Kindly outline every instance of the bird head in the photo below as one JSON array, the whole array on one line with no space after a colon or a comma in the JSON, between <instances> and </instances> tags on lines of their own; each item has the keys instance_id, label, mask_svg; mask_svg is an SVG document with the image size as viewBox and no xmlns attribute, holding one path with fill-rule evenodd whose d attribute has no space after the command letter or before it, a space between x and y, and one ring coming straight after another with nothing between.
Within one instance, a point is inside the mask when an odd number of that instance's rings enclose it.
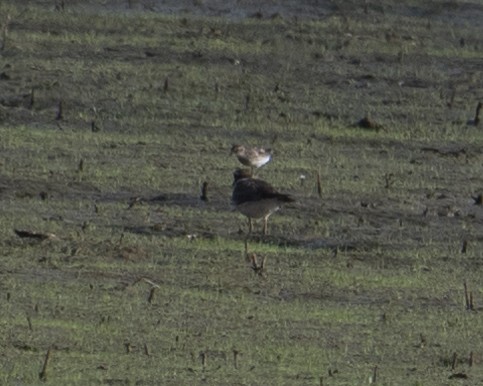
<instances>
[{"instance_id":1,"label":"bird head","mask_svg":"<svg viewBox=\"0 0 483 386\"><path fill-rule=\"evenodd\" d=\"M243 145L235 144L231 146L230 155L233 154L237 154L244 151L244 147Z\"/></svg>"},{"instance_id":2,"label":"bird head","mask_svg":"<svg viewBox=\"0 0 483 386\"><path fill-rule=\"evenodd\" d=\"M250 178L252 177L252 173L250 169L242 169L238 168L234 171L233 175L234 177L234 181L233 186L238 181L245 178Z\"/></svg>"}]
</instances>

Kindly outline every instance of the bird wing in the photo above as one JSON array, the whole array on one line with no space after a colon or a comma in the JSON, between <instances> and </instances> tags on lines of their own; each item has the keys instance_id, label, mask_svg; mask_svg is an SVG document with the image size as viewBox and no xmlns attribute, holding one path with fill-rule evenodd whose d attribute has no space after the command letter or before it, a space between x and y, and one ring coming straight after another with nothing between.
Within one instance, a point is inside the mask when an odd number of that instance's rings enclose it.
<instances>
[{"instance_id":1,"label":"bird wing","mask_svg":"<svg viewBox=\"0 0 483 386\"><path fill-rule=\"evenodd\" d=\"M270 184L262 180L255 179L251 178L245 178L236 182L233 193L232 198L232 202L238 205L245 202L252 201L257 201L265 199L277 198L283 201L290 202L294 200L288 195L278 193Z\"/></svg>"}]
</instances>

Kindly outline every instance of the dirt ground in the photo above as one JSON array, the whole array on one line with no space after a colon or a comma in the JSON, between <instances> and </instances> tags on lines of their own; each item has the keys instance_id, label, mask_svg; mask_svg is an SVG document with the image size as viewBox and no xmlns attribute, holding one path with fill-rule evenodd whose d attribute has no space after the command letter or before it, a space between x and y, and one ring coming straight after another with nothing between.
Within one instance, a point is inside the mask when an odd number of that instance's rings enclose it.
<instances>
[{"instance_id":1,"label":"dirt ground","mask_svg":"<svg viewBox=\"0 0 483 386\"><path fill-rule=\"evenodd\" d=\"M421 60L421 68L436 68L448 76L442 84L437 78L408 76L403 74L399 79L379 76L377 72L383 67L390 67L392 57L371 54L364 58L345 56L336 57L329 55L314 58L319 69L310 63L302 63L298 81L307 84L314 82L329 89L337 89L342 94L361 99L368 95L367 101L362 100L347 108L338 106L335 115L326 105L315 111L305 111L303 107L295 106L293 114L303 119L334 118L341 119L348 123L357 122L371 107L371 98L379 98L378 94L385 95L382 102L390 107L410 101L421 89L420 102L432 94L440 93L442 99L451 99L451 90L459 87L455 102L458 108L444 109L444 116L427 117L427 109L421 112L429 122L443 123L450 120L463 125L466 119L470 119L476 101L481 98L481 59L463 60L445 57L433 63L423 56L416 56L413 60ZM429 2L415 3L386 2L383 7L374 2L338 1L268 1L262 8L259 1L132 1L123 2L113 1L55 1L25 1L24 4L40 4L48 8L62 8L66 11L73 10L85 10L99 12L156 12L179 15L220 16L235 20L244 18L267 19L274 17L289 19L322 19L335 15L357 14L362 21L366 14L383 21L385 15L411 16L431 22L450 21L454 25L470 25L483 28L483 5L478 2ZM395 158L409 159L412 164L440 163L446 165L451 163L453 159L460 164L481 159L480 147L462 143L444 144L436 142L430 146L415 144L410 148L389 142L383 142L384 152L389 150ZM12 181L2 176L5 196L9 191L8 187L14 186L26 196L32 196L47 190L59 195L86 197L108 201L112 198L125 200L137 192L108 193L106 198L90 184L76 183L64 189L62 180L47 185L44 181L37 186L35 181ZM14 108L28 103L29 94L18 95L18 90L25 87L25 81L20 78L4 81L5 85L1 103L9 110L5 120L10 123L31 123L31 117L23 110ZM420 190L419 211L437 212L458 203L460 213L475 212L469 192L460 192L457 198L444 196L435 201L430 193ZM348 158L351 154L364 155L360 145L367 145L371 152L377 151L382 145L370 141L363 143L359 141L346 143L342 140L314 136L307 141L313 141L312 147L329 142L341 149ZM159 52L137 52L131 47L121 47L116 53L123 61L140 55L176 57L177 54L166 49ZM390 124L396 119L416 124L420 118L411 116L403 110L389 116L384 108L378 108L377 120ZM247 68L251 66L265 75L283 65L278 62L253 62L252 58L246 57ZM386 39L412 43L418 39L412 36L400 36L387 32ZM382 221L381 226L406 214L402 212L393 214L384 220L376 210L374 221ZM221 57L199 58L188 57L181 59L188 61L204 60L219 63L227 62L227 58ZM350 197L345 197L333 209L334 216L350 204ZM478 36L466 36L466 44L479 44ZM54 74L39 74L51 82L56 82ZM33 125L41 124L44 118L43 114L39 113ZM224 209L225 201L212 203L218 209ZM89 108L88 101L75 101L85 109ZM99 102L99 107L108 110L110 102ZM184 205L186 201L167 200L167 202ZM311 211L311 203L301 210ZM102 129L112 130L107 122ZM109 50L107 54L111 60L114 54ZM224 194L229 196L229 187ZM341 45L350 43L342 40ZM364 216L372 216L371 211ZM393 208L387 201L386 206ZM361 213L352 213L357 217ZM50 118L43 123L50 123Z\"/></svg>"},{"instance_id":2,"label":"dirt ground","mask_svg":"<svg viewBox=\"0 0 483 386\"><path fill-rule=\"evenodd\" d=\"M470 23L475 26L483 26L483 22L480 17L483 10L483 5L477 1L439 1L435 0L427 2L404 2L392 1L386 2L382 5L375 1L356 1L316 0L286 1L274 0L265 2L262 6L259 1L252 0L132 0L118 1L114 0L100 1L93 0L85 1L80 0L62 1L37 0L33 1L19 0L17 4L37 4L53 8L62 6L66 9L81 9L99 12L110 11L146 11L177 15L187 14L192 15L226 17L230 19L255 18L263 19L277 17L307 19L319 19L339 13L350 12L357 9L367 13L374 12L403 16L411 16L423 18L434 21L451 21L451 23L461 24Z\"/></svg>"},{"instance_id":3,"label":"dirt ground","mask_svg":"<svg viewBox=\"0 0 483 386\"><path fill-rule=\"evenodd\" d=\"M0 58L0 118L4 135L0 144L0 203L3 207L1 289L8 294L0 300L6 316L0 327L8 338L3 355L19 367L10 369L11 379L38 378L30 362L57 341L52 380L77 367L103 384L157 384L173 368L173 385L179 376L206 384L268 384L279 370L287 384L318 384L314 374L328 372L332 384L355 384L372 372L374 362L385 368L387 385L412 376L412 384L446 381L452 353L458 351L458 369L481 381L481 369L466 364L469 351L481 359L481 343L470 336L481 332L481 323L463 305L463 282L468 283L480 312L483 227L481 126L472 121L476 103L483 98L481 36L473 31L483 29L483 4L478 1L385 1L266 1L183 1L30 1L18 0L15 4L39 4L56 12L24 20L21 10L12 19L8 44ZM269 236L252 235L250 249L269 261L267 276L257 275L243 257L246 221L230 209L232 170L239 165L227 152L235 139L275 147L274 160L258 173L298 200L272 216ZM198 372L200 350L232 354L242 346L244 371L238 374L221 361L215 371ZM158 13L190 17L171 20L169 28L133 16ZM17 238L14 228L53 233L57 236L43 241ZM101 19L92 27L89 13L131 13L134 21ZM334 29L329 37L315 33L325 26L298 21L329 20ZM281 23L236 24L205 15L252 22L276 19ZM312 350L314 367L305 379L307 346ZM201 202L199 188L207 180L209 201ZM397 17L414 17L414 26L397 25ZM319 198L315 182L317 172L323 181ZM83 10L69 21L64 16ZM329 369L340 367L341 378ZM420 370L426 366L439 376Z\"/></svg>"}]
</instances>

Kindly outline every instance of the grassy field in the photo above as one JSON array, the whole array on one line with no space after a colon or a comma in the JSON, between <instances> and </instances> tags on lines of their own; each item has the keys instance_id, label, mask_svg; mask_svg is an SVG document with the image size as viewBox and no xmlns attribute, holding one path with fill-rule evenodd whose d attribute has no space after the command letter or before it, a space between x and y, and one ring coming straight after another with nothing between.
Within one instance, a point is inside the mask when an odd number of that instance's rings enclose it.
<instances>
[{"instance_id":1,"label":"grassy field","mask_svg":"<svg viewBox=\"0 0 483 386\"><path fill-rule=\"evenodd\" d=\"M0 384L11 385L474 385L483 383L483 252L483 149L482 125L475 121L475 107L483 98L483 6L476 1L386 1L375 3L351 1L319 2L324 16L301 17L285 3L275 14L262 9L246 18L213 16L209 0L188 3L194 13L167 13L149 11L157 2L130 1L115 10L88 2L0 1L0 335ZM262 274L257 274L245 257L246 218L230 209L232 174L239 163L228 151L233 143L273 147L275 156L257 175L298 200L271 217L268 236L262 237L260 222L248 243L249 251L267 262ZM208 182L208 202L200 200L202 182ZM317 174L322 182L319 196Z\"/></svg>"}]
</instances>

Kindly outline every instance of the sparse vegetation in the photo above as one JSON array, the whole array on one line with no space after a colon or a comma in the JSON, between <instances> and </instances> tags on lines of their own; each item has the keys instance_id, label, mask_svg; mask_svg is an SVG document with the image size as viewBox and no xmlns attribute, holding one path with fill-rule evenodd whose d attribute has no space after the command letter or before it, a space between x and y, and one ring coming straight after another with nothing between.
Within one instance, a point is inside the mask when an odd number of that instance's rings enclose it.
<instances>
[{"instance_id":1,"label":"sparse vegetation","mask_svg":"<svg viewBox=\"0 0 483 386\"><path fill-rule=\"evenodd\" d=\"M188 4L194 12L160 13L156 1L130 1L119 3L0 1L0 282L1 384L269 385L428 385L477 384L483 382L482 259L482 231L483 137L476 107L482 98L482 5L471 1L393 2L321 1L318 9L269 4L242 14L243 5L229 17L215 16L204 1ZM228 153L234 142L274 148L273 160L256 173L297 200L271 218L269 236L253 235L245 248L246 219L230 209L232 174L239 162Z\"/></svg>"}]
</instances>

